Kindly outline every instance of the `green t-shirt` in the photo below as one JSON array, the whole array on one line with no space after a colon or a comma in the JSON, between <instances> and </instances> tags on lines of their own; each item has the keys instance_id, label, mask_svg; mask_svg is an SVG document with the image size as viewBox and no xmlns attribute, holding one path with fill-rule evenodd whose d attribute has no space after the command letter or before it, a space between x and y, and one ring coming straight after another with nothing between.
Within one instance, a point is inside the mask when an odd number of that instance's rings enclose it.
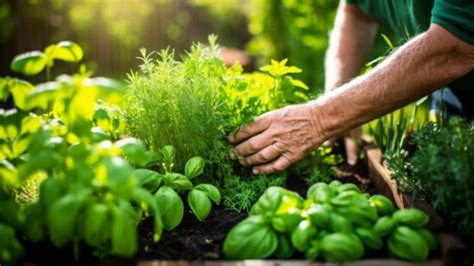
<instances>
[{"instance_id":1,"label":"green t-shirt","mask_svg":"<svg viewBox=\"0 0 474 266\"><path fill-rule=\"evenodd\" d=\"M462 40L474 46L474 0L345 0L347 3L356 5L367 15L383 26L393 31L403 42L414 36L427 30L432 22L433 23L441 26ZM468 89L474 92L474 71L453 83L449 87L464 89Z\"/></svg>"}]
</instances>

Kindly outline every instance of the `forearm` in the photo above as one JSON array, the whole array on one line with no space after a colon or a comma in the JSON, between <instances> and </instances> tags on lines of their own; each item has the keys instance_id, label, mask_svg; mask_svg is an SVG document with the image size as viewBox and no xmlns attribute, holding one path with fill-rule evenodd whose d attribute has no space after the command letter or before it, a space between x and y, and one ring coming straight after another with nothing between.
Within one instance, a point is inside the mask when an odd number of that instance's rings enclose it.
<instances>
[{"instance_id":1,"label":"forearm","mask_svg":"<svg viewBox=\"0 0 474 266\"><path fill-rule=\"evenodd\" d=\"M420 98L447 84L452 81L469 73L474 67L474 47L461 41L441 27L433 25L428 31L413 39L401 47L368 74L361 76L346 84L339 89L328 93L311 104L312 115L315 123L321 128L320 137L324 140L379 117Z\"/></svg>"},{"instance_id":2,"label":"forearm","mask_svg":"<svg viewBox=\"0 0 474 266\"><path fill-rule=\"evenodd\" d=\"M377 30L377 24L364 14L355 6L346 4L342 1L338 8L334 27L331 33L329 47L326 54L325 65L325 90L329 91L344 84L358 75L365 63L372 48Z\"/></svg>"}]
</instances>

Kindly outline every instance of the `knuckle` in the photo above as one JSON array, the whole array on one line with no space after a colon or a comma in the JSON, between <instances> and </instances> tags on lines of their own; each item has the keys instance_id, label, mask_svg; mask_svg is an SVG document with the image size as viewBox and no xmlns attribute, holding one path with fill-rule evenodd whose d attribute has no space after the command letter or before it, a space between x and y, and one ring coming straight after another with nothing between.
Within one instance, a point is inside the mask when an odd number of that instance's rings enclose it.
<instances>
[{"instance_id":1,"label":"knuckle","mask_svg":"<svg viewBox=\"0 0 474 266\"><path fill-rule=\"evenodd\" d=\"M257 150L258 148L258 143L255 141L249 141L248 146L251 150Z\"/></svg>"},{"instance_id":2,"label":"knuckle","mask_svg":"<svg viewBox=\"0 0 474 266\"><path fill-rule=\"evenodd\" d=\"M280 172L286 169L287 168L282 165L276 165L274 166L273 167L274 172Z\"/></svg>"},{"instance_id":3,"label":"knuckle","mask_svg":"<svg viewBox=\"0 0 474 266\"><path fill-rule=\"evenodd\" d=\"M261 153L259 153L256 155L256 159L259 161L264 161L268 160L268 158L265 154Z\"/></svg>"}]
</instances>

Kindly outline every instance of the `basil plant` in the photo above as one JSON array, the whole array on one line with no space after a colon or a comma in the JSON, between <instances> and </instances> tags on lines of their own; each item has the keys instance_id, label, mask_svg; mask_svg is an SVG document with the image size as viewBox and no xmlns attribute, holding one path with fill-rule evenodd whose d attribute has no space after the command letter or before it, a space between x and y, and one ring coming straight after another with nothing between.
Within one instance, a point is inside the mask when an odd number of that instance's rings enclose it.
<instances>
[{"instance_id":1,"label":"basil plant","mask_svg":"<svg viewBox=\"0 0 474 266\"><path fill-rule=\"evenodd\" d=\"M161 149L161 167L164 171L160 172L148 169L136 169L135 174L139 180L139 184L153 193L158 203L158 207L162 217L165 230L171 230L178 226L183 219L184 211L184 205L179 193L183 193L187 192L187 201L193 213L199 221L203 221L209 215L212 206L212 202L219 205L221 201L221 196L218 188L213 185L204 183L194 186L191 180L196 177L202 174L205 164L204 159L198 156L192 158L187 161L185 165L184 174L173 172L174 160L176 152L174 146L166 145Z\"/></svg>"}]
</instances>

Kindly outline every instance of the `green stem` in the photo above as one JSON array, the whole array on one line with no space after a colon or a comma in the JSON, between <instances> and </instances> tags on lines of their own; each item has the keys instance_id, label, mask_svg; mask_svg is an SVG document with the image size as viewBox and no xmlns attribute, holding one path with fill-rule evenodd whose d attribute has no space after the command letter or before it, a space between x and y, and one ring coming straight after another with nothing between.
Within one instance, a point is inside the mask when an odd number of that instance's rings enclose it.
<instances>
[{"instance_id":1,"label":"green stem","mask_svg":"<svg viewBox=\"0 0 474 266\"><path fill-rule=\"evenodd\" d=\"M48 66L46 68L46 78L47 82L49 82L51 77L51 68L52 67Z\"/></svg>"}]
</instances>

